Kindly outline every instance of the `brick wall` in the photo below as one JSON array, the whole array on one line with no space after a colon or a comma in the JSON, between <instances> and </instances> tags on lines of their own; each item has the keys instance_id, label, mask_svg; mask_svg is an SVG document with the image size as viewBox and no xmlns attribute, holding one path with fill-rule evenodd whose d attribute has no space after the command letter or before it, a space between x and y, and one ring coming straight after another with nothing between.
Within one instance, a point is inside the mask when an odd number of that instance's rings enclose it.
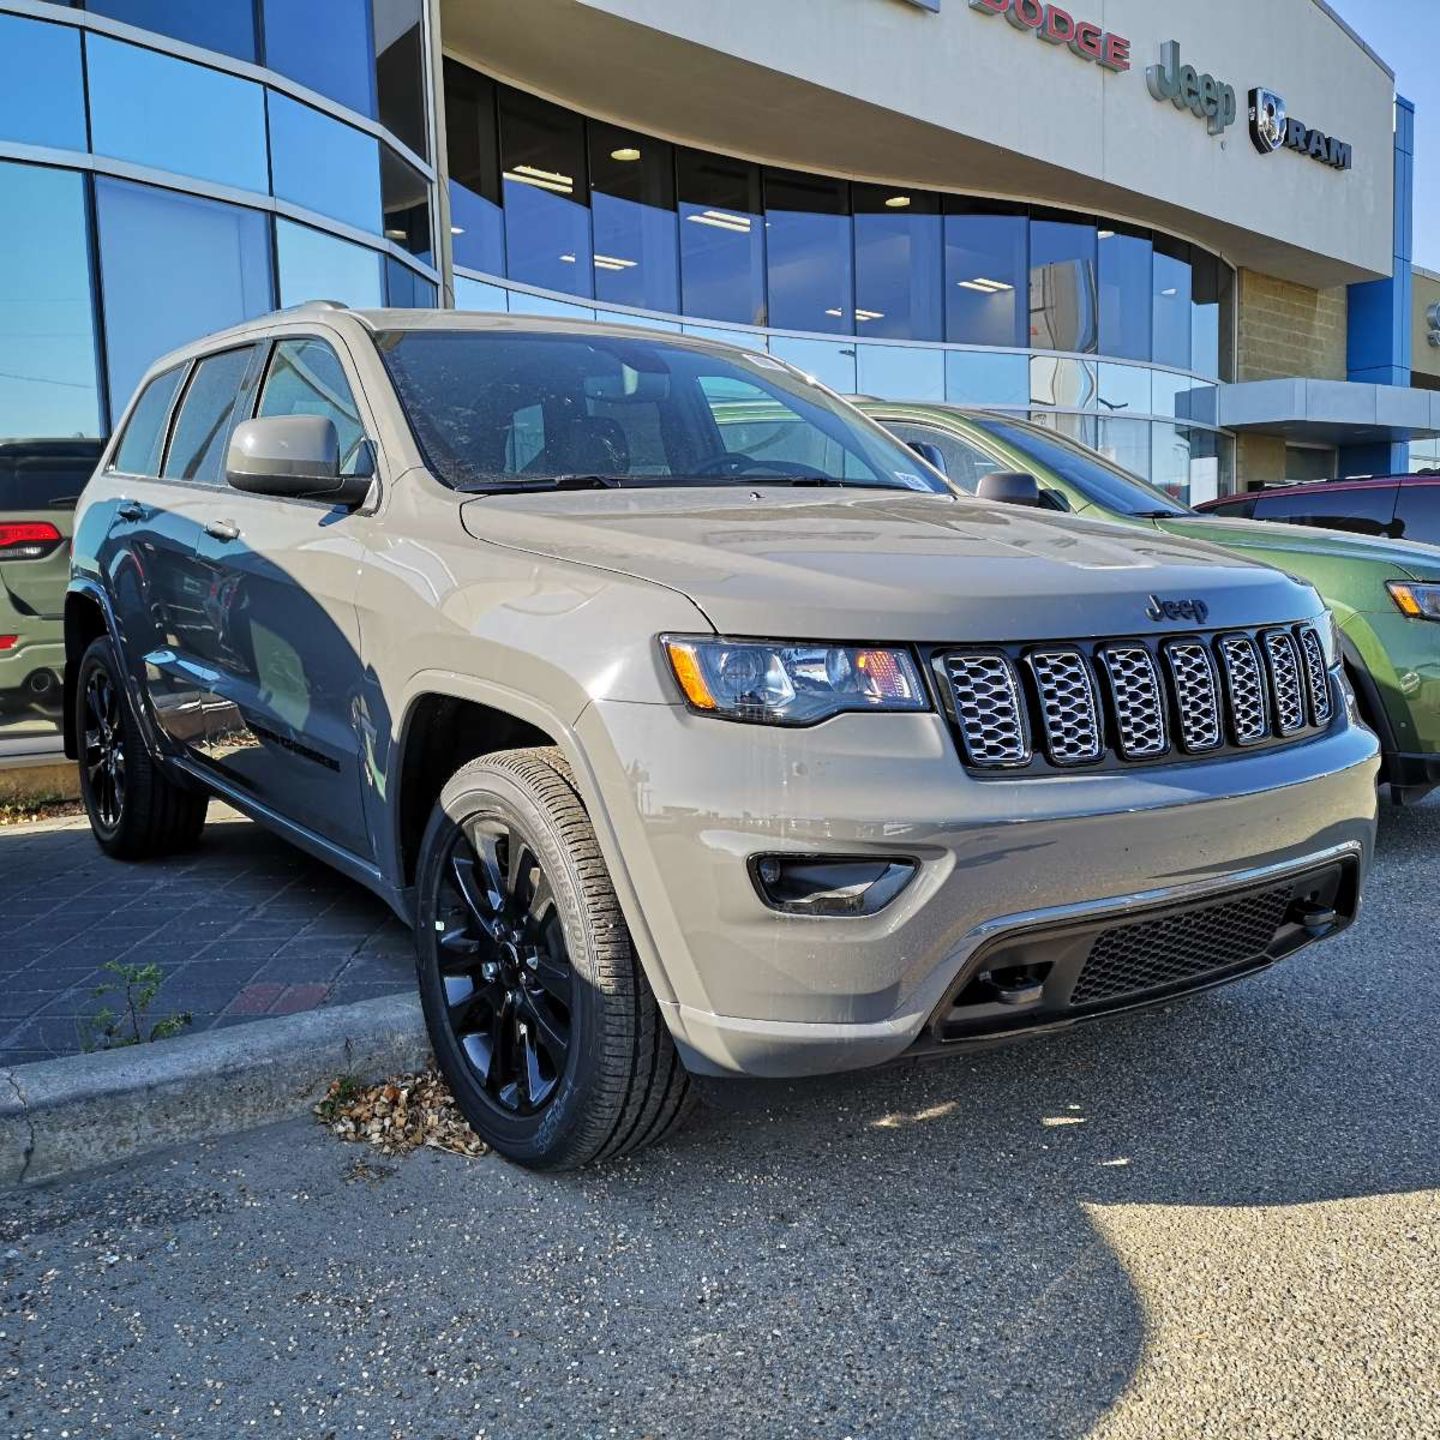
<instances>
[{"instance_id":1,"label":"brick wall","mask_svg":"<svg viewBox=\"0 0 1440 1440\"><path fill-rule=\"evenodd\" d=\"M1286 443L1284 437L1252 432L1236 435L1236 491L1241 492L1286 478Z\"/></svg>"},{"instance_id":2,"label":"brick wall","mask_svg":"<svg viewBox=\"0 0 1440 1440\"><path fill-rule=\"evenodd\" d=\"M1343 287L1319 291L1244 269L1239 274L1237 380L1244 381L1299 377L1341 380L1347 379L1347 292Z\"/></svg>"}]
</instances>

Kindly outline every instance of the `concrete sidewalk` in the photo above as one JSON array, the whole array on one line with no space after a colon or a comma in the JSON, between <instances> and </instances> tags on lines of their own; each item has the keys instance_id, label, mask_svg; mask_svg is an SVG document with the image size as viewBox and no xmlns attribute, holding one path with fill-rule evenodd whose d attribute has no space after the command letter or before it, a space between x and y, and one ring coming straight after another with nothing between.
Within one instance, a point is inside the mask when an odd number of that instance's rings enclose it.
<instances>
[{"instance_id":1,"label":"concrete sidewalk","mask_svg":"<svg viewBox=\"0 0 1440 1440\"><path fill-rule=\"evenodd\" d=\"M161 965L165 978L149 1019L190 1011L190 1034L259 1018L414 991L413 945L409 934L376 898L226 808L215 804L201 847L189 856L143 865L125 865L102 856L82 818L0 828L0 1066L20 1065L82 1050L82 1020L106 1004L117 1008L119 996L94 997L95 987L115 979L100 968L110 960Z\"/></svg>"}]
</instances>

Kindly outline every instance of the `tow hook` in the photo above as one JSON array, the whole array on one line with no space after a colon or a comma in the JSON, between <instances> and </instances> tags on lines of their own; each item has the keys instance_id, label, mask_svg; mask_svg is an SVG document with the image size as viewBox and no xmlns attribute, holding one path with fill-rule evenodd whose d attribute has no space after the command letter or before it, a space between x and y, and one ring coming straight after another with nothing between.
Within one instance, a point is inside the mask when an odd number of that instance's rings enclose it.
<instances>
[{"instance_id":1,"label":"tow hook","mask_svg":"<svg viewBox=\"0 0 1440 1440\"><path fill-rule=\"evenodd\" d=\"M1301 900L1293 905L1290 914L1291 921L1300 925L1313 936L1320 936L1335 928L1339 921L1339 917L1335 909L1315 901Z\"/></svg>"}]
</instances>

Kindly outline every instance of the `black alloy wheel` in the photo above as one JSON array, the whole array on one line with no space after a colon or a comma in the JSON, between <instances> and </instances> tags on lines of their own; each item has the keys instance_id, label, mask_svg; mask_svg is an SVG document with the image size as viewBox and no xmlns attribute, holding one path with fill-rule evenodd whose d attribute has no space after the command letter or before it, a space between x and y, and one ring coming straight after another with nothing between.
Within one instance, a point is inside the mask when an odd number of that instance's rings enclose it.
<instances>
[{"instance_id":1,"label":"black alloy wheel","mask_svg":"<svg viewBox=\"0 0 1440 1440\"><path fill-rule=\"evenodd\" d=\"M86 680L84 696L82 763L85 767L95 818L103 829L110 832L117 831L124 816L126 789L125 735L121 709L122 701L113 678L104 668L91 668Z\"/></svg>"}]
</instances>

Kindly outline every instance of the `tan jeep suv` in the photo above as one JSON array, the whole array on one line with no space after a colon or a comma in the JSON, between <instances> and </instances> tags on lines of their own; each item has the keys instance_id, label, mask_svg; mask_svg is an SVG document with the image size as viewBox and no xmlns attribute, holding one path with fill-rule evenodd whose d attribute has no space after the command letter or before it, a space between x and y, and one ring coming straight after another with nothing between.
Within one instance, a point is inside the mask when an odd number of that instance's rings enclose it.
<instances>
[{"instance_id":1,"label":"tan jeep suv","mask_svg":"<svg viewBox=\"0 0 1440 1440\"><path fill-rule=\"evenodd\" d=\"M219 796L382 895L416 930L421 995L438 1059L474 1128L508 1157L548 1168L619 1154L664 1134L684 1111L694 1074L784 1076L856 1067L1120 1010L1247 974L1345 926L1355 914L1373 833L1377 742L1354 718L1329 616L1310 587L1208 547L994 502L1024 492L1029 476L989 475L970 498L844 402L773 358L661 332L442 312L353 312L319 303L234 329L164 358L147 375L80 502L65 615L67 728L97 840L111 855L132 860L196 842L209 796Z\"/></svg>"}]
</instances>

